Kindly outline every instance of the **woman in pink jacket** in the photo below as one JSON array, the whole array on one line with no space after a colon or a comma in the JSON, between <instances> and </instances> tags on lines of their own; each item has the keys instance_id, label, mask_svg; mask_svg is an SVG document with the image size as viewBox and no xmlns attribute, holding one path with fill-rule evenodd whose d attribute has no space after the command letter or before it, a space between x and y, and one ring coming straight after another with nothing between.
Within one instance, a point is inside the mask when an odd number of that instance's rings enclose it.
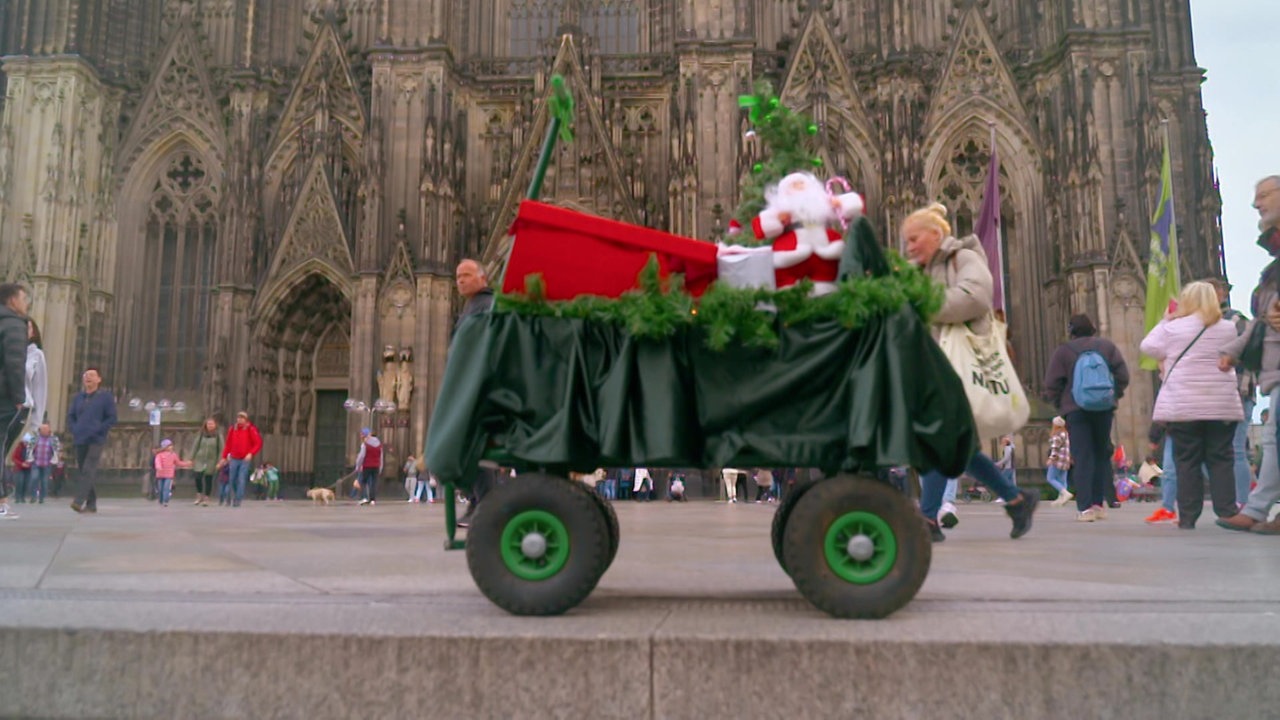
<instances>
[{"instance_id":1,"label":"woman in pink jacket","mask_svg":"<svg viewBox=\"0 0 1280 720\"><path fill-rule=\"evenodd\" d=\"M1155 404L1153 420L1166 423L1173 442L1173 450L1178 479L1177 501L1179 514L1178 528L1193 530L1203 508L1205 479L1201 466L1208 468L1210 492L1215 512L1219 518L1227 518L1239 512L1235 501L1233 441L1236 426L1244 417L1233 369L1220 370L1219 358L1222 348L1237 338L1235 325L1223 318L1215 290L1208 282L1193 282L1184 289L1178 301L1178 307L1155 327L1141 343L1141 352L1161 362L1163 383Z\"/></svg>"}]
</instances>

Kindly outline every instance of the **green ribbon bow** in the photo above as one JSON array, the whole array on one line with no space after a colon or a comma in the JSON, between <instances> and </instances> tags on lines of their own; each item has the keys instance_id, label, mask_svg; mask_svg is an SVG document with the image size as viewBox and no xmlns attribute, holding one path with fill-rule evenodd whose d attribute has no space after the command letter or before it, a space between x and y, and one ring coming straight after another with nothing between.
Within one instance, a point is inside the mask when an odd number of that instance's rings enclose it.
<instances>
[{"instance_id":1,"label":"green ribbon bow","mask_svg":"<svg viewBox=\"0 0 1280 720\"><path fill-rule=\"evenodd\" d=\"M559 122L559 138L565 142L571 142L574 138L571 126L574 113L574 101L566 86L564 77L557 74L551 78L552 92L549 99L549 111L552 117Z\"/></svg>"}]
</instances>

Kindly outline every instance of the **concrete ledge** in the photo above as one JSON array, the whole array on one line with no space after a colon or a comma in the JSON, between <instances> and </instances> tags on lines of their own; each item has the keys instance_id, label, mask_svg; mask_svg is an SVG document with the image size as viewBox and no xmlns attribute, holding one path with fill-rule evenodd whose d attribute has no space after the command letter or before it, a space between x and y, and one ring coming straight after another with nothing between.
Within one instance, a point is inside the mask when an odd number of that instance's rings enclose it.
<instances>
[{"instance_id":1,"label":"concrete ledge","mask_svg":"<svg viewBox=\"0 0 1280 720\"><path fill-rule=\"evenodd\" d=\"M561 618L515 618L490 605L473 586L463 554L440 551L439 506L314 507L307 503L251 503L238 510L104 500L96 516L75 515L64 506L21 506L22 518L0 525L0 716L55 718L807 718L1153 718L1280 717L1280 637L1278 539L1220 530L1205 522L1193 533L1142 524L1143 507L1118 510L1106 523L1076 524L1070 511L1041 510L1032 534L1014 543L1001 509L977 504L962 508L963 524L935 549L932 571L916 601L883 622L833 621L804 602L773 559L767 536L773 508L758 505L617 503L623 538L616 562L587 602Z\"/></svg>"},{"instance_id":2,"label":"concrete ledge","mask_svg":"<svg viewBox=\"0 0 1280 720\"><path fill-rule=\"evenodd\" d=\"M5 716L75 718L809 718L1213 718L1243 713L1272 718L1280 700L1273 669L1280 665L1280 644L1100 642L892 641L868 623L841 624L840 637L823 639L802 631L799 637L711 637L689 632L669 615L649 632L609 637L565 637L512 634L406 636L174 630L152 631L0 627L0 671L6 679ZM767 614L718 607L722 617L763 622ZM1194 622L1195 617L1178 615L1170 623ZM689 622L715 621L698 612Z\"/></svg>"},{"instance_id":3,"label":"concrete ledge","mask_svg":"<svg viewBox=\"0 0 1280 720\"><path fill-rule=\"evenodd\" d=\"M619 682L618 671L649 655L648 644L638 640L579 639L310 636L267 634L25 629L0 629L6 686L4 715L13 717L120 718L330 718L645 717L650 703L649 688L640 675L634 682Z\"/></svg>"}]
</instances>

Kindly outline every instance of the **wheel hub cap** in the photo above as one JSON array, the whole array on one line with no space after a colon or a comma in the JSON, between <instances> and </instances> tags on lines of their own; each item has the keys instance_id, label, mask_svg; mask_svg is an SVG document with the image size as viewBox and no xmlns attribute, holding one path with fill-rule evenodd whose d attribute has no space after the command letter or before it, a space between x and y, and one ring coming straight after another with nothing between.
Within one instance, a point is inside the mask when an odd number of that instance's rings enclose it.
<instances>
[{"instance_id":1,"label":"wheel hub cap","mask_svg":"<svg viewBox=\"0 0 1280 720\"><path fill-rule=\"evenodd\" d=\"M538 532L529 532L521 541L521 550L525 557L534 560L542 558L546 554L547 548L547 540L545 536Z\"/></svg>"},{"instance_id":2,"label":"wheel hub cap","mask_svg":"<svg viewBox=\"0 0 1280 720\"><path fill-rule=\"evenodd\" d=\"M571 553L571 543L567 527L562 520L553 513L542 510L531 509L518 513L507 522L502 531L499 543L499 551L506 569L521 580L540 581L552 578L564 568Z\"/></svg>"},{"instance_id":3,"label":"wheel hub cap","mask_svg":"<svg viewBox=\"0 0 1280 720\"><path fill-rule=\"evenodd\" d=\"M839 578L852 584L867 585L881 581L891 572L896 562L898 549L897 539L891 526L878 513L862 510L853 510L836 517L824 535L823 550L829 569Z\"/></svg>"},{"instance_id":4,"label":"wheel hub cap","mask_svg":"<svg viewBox=\"0 0 1280 720\"><path fill-rule=\"evenodd\" d=\"M875 550L875 543L871 538L864 534L858 534L848 540L846 551L850 557L859 562L865 562L869 560L874 556Z\"/></svg>"}]
</instances>

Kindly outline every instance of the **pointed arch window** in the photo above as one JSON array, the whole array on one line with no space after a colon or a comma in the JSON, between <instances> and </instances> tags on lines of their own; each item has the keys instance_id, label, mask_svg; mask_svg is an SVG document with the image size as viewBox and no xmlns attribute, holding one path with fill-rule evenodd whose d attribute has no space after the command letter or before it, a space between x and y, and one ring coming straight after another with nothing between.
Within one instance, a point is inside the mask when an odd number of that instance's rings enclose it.
<instances>
[{"instance_id":1,"label":"pointed arch window","mask_svg":"<svg viewBox=\"0 0 1280 720\"><path fill-rule=\"evenodd\" d=\"M134 385L163 390L199 390L206 359L211 282L217 235L217 221L214 189L200 157L189 153L176 153L157 180L151 195L145 230L146 261L141 275L144 280L142 306L136 315L133 346L140 349L137 366L132 371Z\"/></svg>"},{"instance_id":2,"label":"pointed arch window","mask_svg":"<svg viewBox=\"0 0 1280 720\"><path fill-rule=\"evenodd\" d=\"M528 57L544 55L548 52L548 44L562 24L577 26L592 39L596 48L604 54L631 54L643 52L642 41L644 34L642 19L646 15L643 0L509 0L510 54L515 57Z\"/></svg>"}]
</instances>

